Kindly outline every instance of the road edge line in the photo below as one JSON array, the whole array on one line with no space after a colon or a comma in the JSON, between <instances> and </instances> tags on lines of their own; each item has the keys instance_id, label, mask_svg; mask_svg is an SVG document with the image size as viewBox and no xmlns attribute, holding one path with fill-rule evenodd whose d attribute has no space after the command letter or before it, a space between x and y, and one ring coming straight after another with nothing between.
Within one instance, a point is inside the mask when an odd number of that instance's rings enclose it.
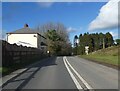
<instances>
[{"instance_id":1,"label":"road edge line","mask_svg":"<svg viewBox=\"0 0 120 91\"><path fill-rule=\"evenodd\" d=\"M70 75L78 90L79 89L83 89L73 74L69 68L66 62L65 57L63 57L63 59L66 69L67 67L68 72Z\"/></svg>"},{"instance_id":2,"label":"road edge line","mask_svg":"<svg viewBox=\"0 0 120 91\"><path fill-rule=\"evenodd\" d=\"M66 57L66 61L70 67L78 77L82 82L88 89L93 89L83 78L73 67L68 61L66 56L65 59Z\"/></svg>"}]
</instances>

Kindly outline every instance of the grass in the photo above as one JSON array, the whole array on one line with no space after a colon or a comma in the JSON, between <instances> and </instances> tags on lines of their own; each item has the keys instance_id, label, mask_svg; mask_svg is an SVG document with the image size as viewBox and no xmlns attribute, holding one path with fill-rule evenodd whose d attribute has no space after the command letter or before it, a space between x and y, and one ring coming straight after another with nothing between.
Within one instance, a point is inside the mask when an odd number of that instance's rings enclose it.
<instances>
[{"instance_id":1,"label":"grass","mask_svg":"<svg viewBox=\"0 0 120 91\"><path fill-rule=\"evenodd\" d=\"M119 57L118 53L118 49L120 49L120 46L113 46L105 49L99 50L95 52L91 53L88 55L80 55L80 57L88 59L99 62L100 63L110 64L116 66L118 66L120 63L119 61L118 63L118 55Z\"/></svg>"},{"instance_id":2,"label":"grass","mask_svg":"<svg viewBox=\"0 0 120 91\"><path fill-rule=\"evenodd\" d=\"M8 71L8 69L4 67L0 67L0 73L4 73Z\"/></svg>"},{"instance_id":3,"label":"grass","mask_svg":"<svg viewBox=\"0 0 120 91\"><path fill-rule=\"evenodd\" d=\"M79 57L90 59L95 61L102 62L114 65L118 66L118 56L113 56L109 55L111 56L107 55L82 55Z\"/></svg>"}]
</instances>

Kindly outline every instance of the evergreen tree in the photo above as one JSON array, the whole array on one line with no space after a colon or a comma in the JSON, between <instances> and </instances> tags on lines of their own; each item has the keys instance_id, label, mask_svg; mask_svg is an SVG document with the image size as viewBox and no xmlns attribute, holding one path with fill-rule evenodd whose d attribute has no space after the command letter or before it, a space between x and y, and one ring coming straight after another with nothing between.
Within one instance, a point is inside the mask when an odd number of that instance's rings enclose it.
<instances>
[{"instance_id":1,"label":"evergreen tree","mask_svg":"<svg viewBox=\"0 0 120 91\"><path fill-rule=\"evenodd\" d=\"M105 38L106 42L105 40L106 47L109 47L113 45L114 41L112 36L108 31L105 35Z\"/></svg>"},{"instance_id":2,"label":"evergreen tree","mask_svg":"<svg viewBox=\"0 0 120 91\"><path fill-rule=\"evenodd\" d=\"M75 49L79 51L78 52L80 55L85 54L85 46L89 46L89 52L97 51L97 50L107 47L112 46L114 42L113 39L112 35L108 32L108 33L105 34L101 33L97 33L89 34L88 32L86 33L82 34L84 35L80 34L79 37L79 45L78 49ZM75 36L76 38L78 37L76 36Z\"/></svg>"},{"instance_id":3,"label":"evergreen tree","mask_svg":"<svg viewBox=\"0 0 120 91\"><path fill-rule=\"evenodd\" d=\"M104 43L105 35L103 33L99 33L99 41L100 49L102 49L104 45Z\"/></svg>"},{"instance_id":4,"label":"evergreen tree","mask_svg":"<svg viewBox=\"0 0 120 91\"><path fill-rule=\"evenodd\" d=\"M120 39L116 39L115 42L116 40L117 45L120 45Z\"/></svg>"}]
</instances>

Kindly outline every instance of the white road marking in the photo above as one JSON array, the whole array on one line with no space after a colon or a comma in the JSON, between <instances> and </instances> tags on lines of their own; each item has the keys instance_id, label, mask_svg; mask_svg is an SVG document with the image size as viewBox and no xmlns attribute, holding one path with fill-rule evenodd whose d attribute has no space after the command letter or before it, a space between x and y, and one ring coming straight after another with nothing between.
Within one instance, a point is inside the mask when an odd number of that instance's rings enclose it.
<instances>
[{"instance_id":1,"label":"white road marking","mask_svg":"<svg viewBox=\"0 0 120 91\"><path fill-rule=\"evenodd\" d=\"M69 66L74 72L82 82L87 88L88 89L93 89L83 78L73 67L68 61L66 57L65 56L66 61Z\"/></svg>"},{"instance_id":2,"label":"white road marking","mask_svg":"<svg viewBox=\"0 0 120 91\"><path fill-rule=\"evenodd\" d=\"M65 57L63 57L63 59L65 66L67 69L71 77L75 84L78 90L79 89L83 89L73 74L69 68L65 60Z\"/></svg>"}]
</instances>

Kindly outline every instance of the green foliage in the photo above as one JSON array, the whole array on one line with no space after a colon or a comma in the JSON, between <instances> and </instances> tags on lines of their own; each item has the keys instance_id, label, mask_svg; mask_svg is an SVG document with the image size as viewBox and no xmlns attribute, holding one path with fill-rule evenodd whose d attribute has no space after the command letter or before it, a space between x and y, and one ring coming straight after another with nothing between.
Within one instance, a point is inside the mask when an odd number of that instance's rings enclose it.
<instances>
[{"instance_id":1,"label":"green foliage","mask_svg":"<svg viewBox=\"0 0 120 91\"><path fill-rule=\"evenodd\" d=\"M91 53L88 55L80 55L80 57L86 58L91 60L98 61L98 62L110 64L118 66L119 64L118 60L119 56L118 58L119 54L118 56L118 50L120 50L120 46L113 46L111 47L99 50L95 52Z\"/></svg>"},{"instance_id":2,"label":"green foliage","mask_svg":"<svg viewBox=\"0 0 120 91\"><path fill-rule=\"evenodd\" d=\"M111 34L109 32L105 34L101 33L97 33L89 34L88 32L86 33L82 34L84 35L80 34L79 37L79 44L78 48L75 49L79 52L76 53L81 55L85 54L85 46L89 46L89 52L91 52L96 51L105 47L107 48L108 47L112 46L114 42L113 38Z\"/></svg>"},{"instance_id":3,"label":"green foliage","mask_svg":"<svg viewBox=\"0 0 120 91\"><path fill-rule=\"evenodd\" d=\"M105 38L106 42L105 40L106 44L105 42L107 48L108 47L109 47L113 45L114 41L112 36L109 32L105 34Z\"/></svg>"},{"instance_id":4,"label":"green foliage","mask_svg":"<svg viewBox=\"0 0 120 91\"><path fill-rule=\"evenodd\" d=\"M2 73L3 71L3 73L8 71L8 69L4 67L0 67L0 73Z\"/></svg>"},{"instance_id":5,"label":"green foliage","mask_svg":"<svg viewBox=\"0 0 120 91\"><path fill-rule=\"evenodd\" d=\"M47 38L48 38L53 41L59 41L63 39L57 34L56 30L48 30L46 34Z\"/></svg>"},{"instance_id":6,"label":"green foliage","mask_svg":"<svg viewBox=\"0 0 120 91\"><path fill-rule=\"evenodd\" d=\"M118 45L120 45L120 39L116 39L117 46Z\"/></svg>"},{"instance_id":7,"label":"green foliage","mask_svg":"<svg viewBox=\"0 0 120 91\"><path fill-rule=\"evenodd\" d=\"M59 32L58 34L56 30L49 30L46 32L46 36L49 42L48 48L49 46L48 50L52 53L50 54L57 55L69 55L71 52L71 46L66 40L64 37L60 36Z\"/></svg>"},{"instance_id":8,"label":"green foliage","mask_svg":"<svg viewBox=\"0 0 120 91\"><path fill-rule=\"evenodd\" d=\"M34 30L38 31L47 38L47 50L50 51L51 56L52 55L67 55L71 53L72 52L72 48L68 37L68 32L65 30L67 30L65 26L63 25L65 24L59 23L49 22L42 25L40 25Z\"/></svg>"}]
</instances>

